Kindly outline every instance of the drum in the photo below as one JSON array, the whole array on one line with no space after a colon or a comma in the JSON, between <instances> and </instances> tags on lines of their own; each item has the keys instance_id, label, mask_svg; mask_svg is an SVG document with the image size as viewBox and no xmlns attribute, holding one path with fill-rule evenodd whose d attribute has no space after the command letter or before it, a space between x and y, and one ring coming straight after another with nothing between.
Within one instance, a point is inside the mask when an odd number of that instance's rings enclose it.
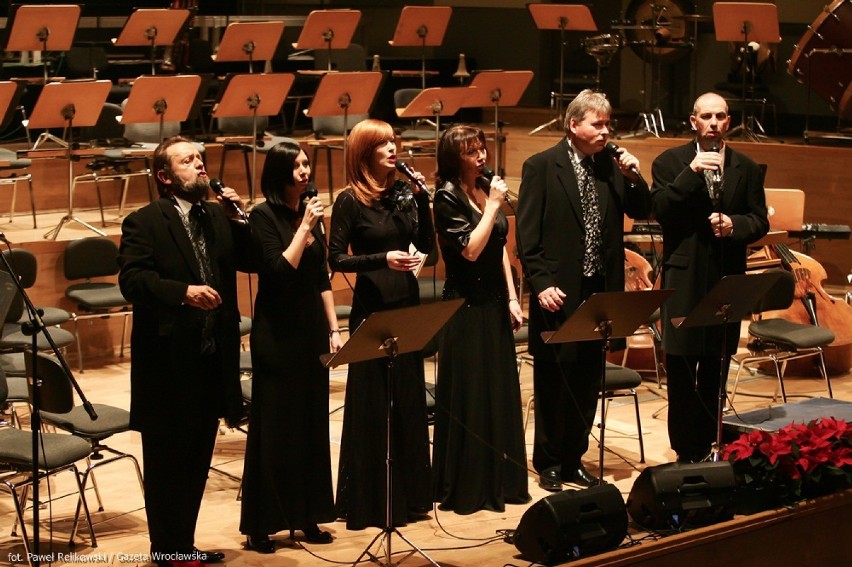
<instances>
[{"instance_id":1,"label":"drum","mask_svg":"<svg viewBox=\"0 0 852 567\"><path fill-rule=\"evenodd\" d=\"M622 40L621 36L609 34L603 34L601 35L588 37L583 39L582 43L584 48L587 53L596 59L601 67L606 67L609 63L612 57L622 46Z\"/></svg>"},{"instance_id":2,"label":"drum","mask_svg":"<svg viewBox=\"0 0 852 567\"><path fill-rule=\"evenodd\" d=\"M793 54L788 63L788 72L800 83L809 85L817 94L828 101L834 111L844 118L852 118L852 55L849 51L852 46L852 2L848 0L836 0L825 8L809 27L796 46Z\"/></svg>"},{"instance_id":3,"label":"drum","mask_svg":"<svg viewBox=\"0 0 852 567\"><path fill-rule=\"evenodd\" d=\"M636 55L648 62L672 63L689 54L692 44L687 41L687 26L684 17L688 12L685 0L631 0L626 12L627 22L635 22L635 25L613 25L613 29L621 29L625 31L627 42Z\"/></svg>"}]
</instances>

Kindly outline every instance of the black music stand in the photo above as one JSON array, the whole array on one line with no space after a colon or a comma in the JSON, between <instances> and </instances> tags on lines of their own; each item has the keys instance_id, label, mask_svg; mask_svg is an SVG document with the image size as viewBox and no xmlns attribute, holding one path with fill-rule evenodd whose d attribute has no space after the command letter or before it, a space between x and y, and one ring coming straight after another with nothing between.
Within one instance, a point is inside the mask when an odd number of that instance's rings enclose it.
<instances>
[{"instance_id":1,"label":"black music stand","mask_svg":"<svg viewBox=\"0 0 852 567\"><path fill-rule=\"evenodd\" d=\"M741 320L753 312L758 302L782 277L781 273L766 272L758 274L741 274L724 276L684 318L673 318L671 322L675 328L683 328L722 325L722 342L717 411L717 430L716 439L711 448L710 456L713 462L719 461L722 442L723 421L722 420L727 381L725 360L732 354L727 352L727 339L728 323Z\"/></svg>"},{"instance_id":2,"label":"black music stand","mask_svg":"<svg viewBox=\"0 0 852 567\"><path fill-rule=\"evenodd\" d=\"M50 51L67 51L71 48L80 17L81 5L14 5L11 20L11 27L5 51L40 51L47 52L49 47ZM42 57L44 84L48 83L48 67L46 57Z\"/></svg>"},{"instance_id":3,"label":"black music stand","mask_svg":"<svg viewBox=\"0 0 852 567\"><path fill-rule=\"evenodd\" d=\"M304 113L309 118L325 116L343 116L343 153L344 173L346 169L348 126L348 115L353 114L368 114L384 77L381 72L366 71L368 72L351 72L327 73L322 77L309 107ZM348 178L343 181L348 183Z\"/></svg>"},{"instance_id":4,"label":"black music stand","mask_svg":"<svg viewBox=\"0 0 852 567\"><path fill-rule=\"evenodd\" d=\"M402 534L393 524L392 504L393 458L392 448L394 380L393 373L394 361L398 355L422 350L464 303L462 298L428 304L372 313L363 322L352 334L341 350L336 353L323 355L319 358L325 367L330 368L349 363L386 358L387 397L386 416L386 511L385 526L370 542L354 563L358 565L365 556L372 562L389 567L393 566L391 544L391 536L395 533L412 548L407 557L417 552L434 566L439 567L437 563ZM376 556L370 553L370 549L381 537L384 541L385 557L383 562Z\"/></svg>"},{"instance_id":5,"label":"black music stand","mask_svg":"<svg viewBox=\"0 0 852 567\"><path fill-rule=\"evenodd\" d=\"M462 106L475 89L475 87L434 87L423 90L414 97L405 108L396 108L397 116L401 118L418 118L428 116L432 117L435 126L436 162L437 164L437 146L440 136L440 116L453 116Z\"/></svg>"},{"instance_id":6,"label":"black music stand","mask_svg":"<svg viewBox=\"0 0 852 567\"><path fill-rule=\"evenodd\" d=\"M284 21L271 21L267 22L237 22L229 24L225 31L214 58L218 62L249 61L249 73L254 73L253 64L255 60L271 61L279 43L285 27Z\"/></svg>"},{"instance_id":7,"label":"black music stand","mask_svg":"<svg viewBox=\"0 0 852 567\"><path fill-rule=\"evenodd\" d=\"M293 48L302 51L321 49L326 49L328 53L328 71L332 70L331 49L346 49L349 45L362 13L358 10L340 9L338 10L314 10L308 14L297 42L292 44Z\"/></svg>"},{"instance_id":8,"label":"black music stand","mask_svg":"<svg viewBox=\"0 0 852 567\"><path fill-rule=\"evenodd\" d=\"M55 83L46 84L39 96L27 125L28 129L64 128L68 137L67 141L58 140L51 135L40 137L34 145L33 150L42 142L48 139L56 141L65 148L64 153L68 161L68 211L56 227L44 235L44 238L56 239L61 228L68 222L75 222L103 236L107 235L102 231L74 216L72 195L73 173L73 157L77 151L73 149L72 136L74 126L83 127L95 125L109 93L112 82L104 80L94 81Z\"/></svg>"},{"instance_id":9,"label":"black music stand","mask_svg":"<svg viewBox=\"0 0 852 567\"><path fill-rule=\"evenodd\" d=\"M767 3L727 2L716 2L713 6L713 17L717 41L734 42L742 42L741 55L742 59L741 124L727 133L729 139L740 135L747 141L760 142L768 138L755 132L752 126L755 120L753 107L755 102L754 89L756 74L750 42L779 43L781 39L776 5ZM747 90L747 74L751 89L749 94Z\"/></svg>"},{"instance_id":10,"label":"black music stand","mask_svg":"<svg viewBox=\"0 0 852 567\"><path fill-rule=\"evenodd\" d=\"M536 27L540 30L553 30L558 29L560 33L559 91L557 101L557 116L549 121L533 129L528 135L533 135L543 130L551 127L563 121L562 106L564 95L564 84L565 30L578 31L598 31L588 6L582 5L548 4L529 4L528 8L534 20Z\"/></svg>"},{"instance_id":11,"label":"black music stand","mask_svg":"<svg viewBox=\"0 0 852 567\"><path fill-rule=\"evenodd\" d=\"M172 46L177 36L184 27L190 16L190 9L168 8L166 9L136 9L127 19L118 38L114 39L114 45L120 47L127 47L150 46L151 75L156 75L155 58L155 51L157 46Z\"/></svg>"},{"instance_id":12,"label":"black music stand","mask_svg":"<svg viewBox=\"0 0 852 567\"><path fill-rule=\"evenodd\" d=\"M176 122L186 121L201 83L201 77L197 75L180 75L176 76L141 76L133 84L123 111L121 124L138 123L159 123L158 139L162 142L163 134L163 127L166 120Z\"/></svg>"},{"instance_id":13,"label":"black music stand","mask_svg":"<svg viewBox=\"0 0 852 567\"><path fill-rule=\"evenodd\" d=\"M404 6L401 12L393 38L388 42L391 46L400 47L421 47L421 89L426 89L426 47L438 47L442 44L452 11L451 6Z\"/></svg>"},{"instance_id":14,"label":"black music stand","mask_svg":"<svg viewBox=\"0 0 852 567\"><path fill-rule=\"evenodd\" d=\"M279 113L294 81L295 75L291 73L276 73L262 74L245 74L228 76L220 99L211 113L213 117L252 117L252 164L249 182L249 204L254 203L256 193L257 165L257 116L271 116Z\"/></svg>"},{"instance_id":15,"label":"black music stand","mask_svg":"<svg viewBox=\"0 0 852 567\"><path fill-rule=\"evenodd\" d=\"M533 72L528 70L518 71L484 71L476 74L470 86L471 91L463 103L463 107L482 107L493 106L494 112L495 142L495 170L499 176L506 176L501 167L501 148L503 140L502 130L498 112L500 106L516 106L533 77Z\"/></svg>"},{"instance_id":16,"label":"black music stand","mask_svg":"<svg viewBox=\"0 0 852 567\"><path fill-rule=\"evenodd\" d=\"M602 292L593 294L579 306L563 324L555 331L541 332L542 340L547 344L597 340L602 340L600 388L601 414L599 450L599 480L603 483L606 416L606 399L604 395L606 388L606 355L609 350L611 339L631 336L666 300L675 291L671 290L650 290L646 291L614 292Z\"/></svg>"}]
</instances>

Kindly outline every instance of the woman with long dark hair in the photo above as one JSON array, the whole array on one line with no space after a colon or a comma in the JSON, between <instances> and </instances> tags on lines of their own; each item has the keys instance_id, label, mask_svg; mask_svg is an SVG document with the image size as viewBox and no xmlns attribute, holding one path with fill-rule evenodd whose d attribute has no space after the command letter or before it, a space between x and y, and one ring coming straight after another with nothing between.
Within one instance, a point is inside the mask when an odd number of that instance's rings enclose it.
<instances>
[{"instance_id":1,"label":"woman with long dark hair","mask_svg":"<svg viewBox=\"0 0 852 567\"><path fill-rule=\"evenodd\" d=\"M305 198L311 169L307 156L296 143L283 142L272 148L266 156L261 181L261 190L267 201L252 209L250 222L258 256L258 288L251 336L252 374L252 400L245 460L240 531L247 535L246 547L261 553L273 553L274 545L269 535L285 529L302 531L307 542L330 543L333 537L317 525L335 520L332 485L328 418L329 372L319 361L319 355L343 346L335 313L320 223L324 207L318 197Z\"/></svg>"}]
</instances>

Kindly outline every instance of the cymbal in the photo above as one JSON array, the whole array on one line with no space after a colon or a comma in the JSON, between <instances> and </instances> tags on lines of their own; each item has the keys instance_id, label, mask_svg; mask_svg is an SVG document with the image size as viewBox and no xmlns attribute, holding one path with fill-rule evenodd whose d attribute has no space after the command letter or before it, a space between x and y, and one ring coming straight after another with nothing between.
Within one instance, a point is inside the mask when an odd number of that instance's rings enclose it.
<instances>
[{"instance_id":1,"label":"cymbal","mask_svg":"<svg viewBox=\"0 0 852 567\"><path fill-rule=\"evenodd\" d=\"M712 17L708 15L692 14L687 14L683 15L677 15L673 16L673 19L680 19L686 21L699 22L708 21L712 21Z\"/></svg>"}]
</instances>

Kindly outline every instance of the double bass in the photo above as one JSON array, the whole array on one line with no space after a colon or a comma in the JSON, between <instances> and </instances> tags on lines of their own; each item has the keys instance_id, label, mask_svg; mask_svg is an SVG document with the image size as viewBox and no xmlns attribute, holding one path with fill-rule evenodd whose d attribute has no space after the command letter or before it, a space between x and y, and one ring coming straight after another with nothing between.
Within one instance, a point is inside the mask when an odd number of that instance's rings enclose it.
<instances>
[{"instance_id":1,"label":"double bass","mask_svg":"<svg viewBox=\"0 0 852 567\"><path fill-rule=\"evenodd\" d=\"M832 297L823 289L822 284L827 278L827 274L823 266L813 258L805 254L793 251L783 244L775 244L773 248L783 267L791 272L795 277L796 285L793 304L785 310L764 313L764 317L779 317L798 323L819 325L829 329L835 334L835 340L824 349L824 358L827 371L833 375L847 372L852 366L852 306ZM810 359L792 360L788 364L788 370L794 373L805 374L819 373L817 368Z\"/></svg>"}]
</instances>

